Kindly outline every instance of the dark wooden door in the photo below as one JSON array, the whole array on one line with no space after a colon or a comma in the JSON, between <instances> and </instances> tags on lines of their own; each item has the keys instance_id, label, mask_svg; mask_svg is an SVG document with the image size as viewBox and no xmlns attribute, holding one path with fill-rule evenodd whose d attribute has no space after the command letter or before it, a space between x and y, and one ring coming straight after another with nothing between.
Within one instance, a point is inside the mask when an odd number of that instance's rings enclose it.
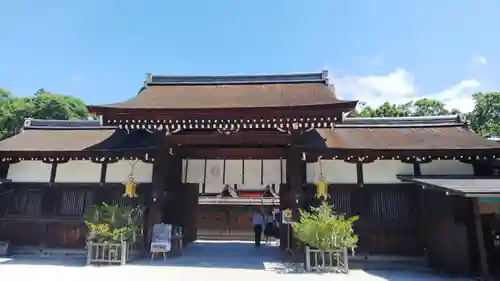
<instances>
[{"instance_id":1,"label":"dark wooden door","mask_svg":"<svg viewBox=\"0 0 500 281\"><path fill-rule=\"evenodd\" d=\"M230 240L249 240L253 239L252 220L252 209L247 207L239 206L215 206L206 205L204 206L199 206L197 219L198 225L197 229L198 239Z\"/></svg>"}]
</instances>

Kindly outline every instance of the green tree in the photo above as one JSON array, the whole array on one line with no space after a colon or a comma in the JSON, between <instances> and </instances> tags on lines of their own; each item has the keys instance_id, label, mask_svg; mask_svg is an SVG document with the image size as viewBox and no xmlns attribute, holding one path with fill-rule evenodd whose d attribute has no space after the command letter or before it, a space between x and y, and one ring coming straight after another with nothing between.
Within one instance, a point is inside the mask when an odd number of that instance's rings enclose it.
<instances>
[{"instance_id":1,"label":"green tree","mask_svg":"<svg viewBox=\"0 0 500 281\"><path fill-rule=\"evenodd\" d=\"M445 104L437 100L425 98L415 101L411 101L404 104L393 104L389 102L384 103L378 107L374 108L367 106L363 103L361 103L359 108L350 114L351 117L395 117L418 116L433 116L455 114L460 114L459 110L455 109L451 110L447 110Z\"/></svg>"},{"instance_id":2,"label":"green tree","mask_svg":"<svg viewBox=\"0 0 500 281\"><path fill-rule=\"evenodd\" d=\"M32 97L15 97L8 90L0 89L0 140L17 133L23 122L27 118L50 119L69 120L88 119L89 117L85 104L79 99L70 96L51 93L46 91L42 88L37 91Z\"/></svg>"},{"instance_id":3,"label":"green tree","mask_svg":"<svg viewBox=\"0 0 500 281\"><path fill-rule=\"evenodd\" d=\"M500 135L500 92L495 92L481 93L481 92L473 95L475 105L473 111L469 114L467 116L470 121L472 129L478 134L483 135L492 134Z\"/></svg>"},{"instance_id":4,"label":"green tree","mask_svg":"<svg viewBox=\"0 0 500 281\"><path fill-rule=\"evenodd\" d=\"M300 209L300 221L292 223L292 228L297 239L306 245L323 251L346 248L353 249L357 248L358 237L353 230L353 223L358 220L358 216L348 218L343 215L336 215L332 213L333 207L324 201L319 207L313 207L310 212Z\"/></svg>"}]
</instances>

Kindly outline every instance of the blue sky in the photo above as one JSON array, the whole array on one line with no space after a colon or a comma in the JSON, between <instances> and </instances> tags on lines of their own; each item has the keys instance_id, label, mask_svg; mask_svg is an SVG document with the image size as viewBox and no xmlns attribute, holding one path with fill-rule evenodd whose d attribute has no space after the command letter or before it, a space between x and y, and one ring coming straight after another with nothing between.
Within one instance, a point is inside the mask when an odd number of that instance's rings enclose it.
<instances>
[{"instance_id":1,"label":"blue sky","mask_svg":"<svg viewBox=\"0 0 500 281\"><path fill-rule=\"evenodd\" d=\"M365 1L311 0L243 0L183 1L163 0L154 1L92 0L25 0L9 1L0 1L1 24L0 29L0 86L18 95L29 95L42 87L49 91L75 95L91 105L126 100L135 95L141 86L146 72L166 74L241 74L321 71L328 68L332 80L342 98L363 100L372 105L377 105L386 100L398 102L425 96L436 97L465 110L470 109L470 94L479 90L499 90L500 33L495 27L495 19L500 11L500 0L427 0L409 1L393 0Z\"/></svg>"}]
</instances>

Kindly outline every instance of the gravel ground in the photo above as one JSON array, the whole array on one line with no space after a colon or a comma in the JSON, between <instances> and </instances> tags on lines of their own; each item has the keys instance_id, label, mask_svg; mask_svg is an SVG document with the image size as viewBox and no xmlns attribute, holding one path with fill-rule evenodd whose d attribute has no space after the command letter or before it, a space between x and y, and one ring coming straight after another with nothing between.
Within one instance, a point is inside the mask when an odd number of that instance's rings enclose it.
<instances>
[{"instance_id":1,"label":"gravel ground","mask_svg":"<svg viewBox=\"0 0 500 281\"><path fill-rule=\"evenodd\" d=\"M51 281L87 281L92 280L97 281L118 280L122 281L155 280L205 280L210 281L233 280L242 281L271 280L275 281L296 280L306 281L321 280L353 280L364 281L389 280L393 281L408 280L427 280L431 281L446 280L469 280L467 279L453 279L431 275L423 272L407 270L386 270L375 271L351 270L349 274L317 274L299 273L295 271L288 273L282 269L297 266L296 264L289 264L281 262L274 247L264 247L256 249L251 245L244 243L196 243L187 248L183 256L164 261L160 260L151 262L146 259L123 266L84 266L84 260L78 259L51 257L44 258L22 257L0 259L0 280L12 280L29 281L36 280L43 281L50 278Z\"/></svg>"}]
</instances>

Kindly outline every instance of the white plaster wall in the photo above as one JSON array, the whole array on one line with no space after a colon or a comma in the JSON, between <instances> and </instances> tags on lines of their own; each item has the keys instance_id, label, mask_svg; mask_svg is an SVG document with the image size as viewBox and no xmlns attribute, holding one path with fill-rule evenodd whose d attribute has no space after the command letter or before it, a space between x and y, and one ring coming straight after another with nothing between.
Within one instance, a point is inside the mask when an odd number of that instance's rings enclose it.
<instances>
[{"instance_id":1,"label":"white plaster wall","mask_svg":"<svg viewBox=\"0 0 500 281\"><path fill-rule=\"evenodd\" d=\"M50 182L50 177L51 169L52 165L44 163L41 161L21 161L21 162L10 165L8 171L7 178L15 182L34 182L32 183L41 182Z\"/></svg>"},{"instance_id":2,"label":"white plaster wall","mask_svg":"<svg viewBox=\"0 0 500 281\"><path fill-rule=\"evenodd\" d=\"M238 185L238 188L248 190L262 190L266 184L275 184L286 183L286 162L282 159L267 159L263 160L259 159L237 159L225 160L217 159L183 159L182 164L182 181L186 183L196 183L205 184L205 191L211 193L221 192L224 184L234 185ZM264 180L264 185L262 183L262 177Z\"/></svg>"},{"instance_id":3,"label":"white plaster wall","mask_svg":"<svg viewBox=\"0 0 500 281\"><path fill-rule=\"evenodd\" d=\"M243 160L226 160L225 165L225 183L230 185L234 185L235 184L240 185L242 184L243 176Z\"/></svg>"},{"instance_id":4,"label":"white plaster wall","mask_svg":"<svg viewBox=\"0 0 500 281\"><path fill-rule=\"evenodd\" d=\"M271 160L263 160L263 172L262 170L263 176L263 185L266 186L269 184L280 184L281 182L281 160L279 159L275 159Z\"/></svg>"},{"instance_id":5,"label":"white plaster wall","mask_svg":"<svg viewBox=\"0 0 500 281\"><path fill-rule=\"evenodd\" d=\"M68 183L99 183L100 181L101 172L102 164L94 163L90 161L77 160L73 161L70 161L66 163L57 164L57 169L56 173L55 182Z\"/></svg>"},{"instance_id":6,"label":"white plaster wall","mask_svg":"<svg viewBox=\"0 0 500 281\"><path fill-rule=\"evenodd\" d=\"M357 175L356 164L347 163L342 160L321 160L324 176L326 181L330 183L357 183ZM318 182L321 174L320 163L316 162L314 163L306 163L306 177L308 183L313 183Z\"/></svg>"},{"instance_id":7,"label":"white plaster wall","mask_svg":"<svg viewBox=\"0 0 500 281\"><path fill-rule=\"evenodd\" d=\"M463 163L457 160L433 160L432 162L420 165L421 173L423 175L473 175L473 168L472 164Z\"/></svg>"},{"instance_id":8,"label":"white plaster wall","mask_svg":"<svg viewBox=\"0 0 500 281\"><path fill-rule=\"evenodd\" d=\"M122 183L128 180L128 177L132 170L133 165L133 172L135 181L139 183L152 183L153 164L149 163L145 163L140 161L125 160L121 160L116 163L109 164L107 165L106 182L113 183Z\"/></svg>"},{"instance_id":9,"label":"white plaster wall","mask_svg":"<svg viewBox=\"0 0 500 281\"><path fill-rule=\"evenodd\" d=\"M363 179L364 183L368 184L373 183L375 184L380 183L401 183L401 181L395 176L400 175L413 175L413 164L407 164L402 162L398 160L380 160L372 163L362 164L363 170Z\"/></svg>"},{"instance_id":10,"label":"white plaster wall","mask_svg":"<svg viewBox=\"0 0 500 281\"><path fill-rule=\"evenodd\" d=\"M262 172L262 160L258 159L259 160L244 160L243 170L244 174L244 184L240 187L241 189L250 190L262 190L263 188L261 180Z\"/></svg>"},{"instance_id":11,"label":"white plaster wall","mask_svg":"<svg viewBox=\"0 0 500 281\"><path fill-rule=\"evenodd\" d=\"M205 188L205 193L221 193L224 186L223 182L224 168L224 160L218 159L207 159L206 162Z\"/></svg>"},{"instance_id":12,"label":"white plaster wall","mask_svg":"<svg viewBox=\"0 0 500 281\"><path fill-rule=\"evenodd\" d=\"M190 183L198 183L203 184L205 181L205 168L206 160L202 159L187 159L183 161L183 175L185 175L185 182L183 178L183 182Z\"/></svg>"}]
</instances>

